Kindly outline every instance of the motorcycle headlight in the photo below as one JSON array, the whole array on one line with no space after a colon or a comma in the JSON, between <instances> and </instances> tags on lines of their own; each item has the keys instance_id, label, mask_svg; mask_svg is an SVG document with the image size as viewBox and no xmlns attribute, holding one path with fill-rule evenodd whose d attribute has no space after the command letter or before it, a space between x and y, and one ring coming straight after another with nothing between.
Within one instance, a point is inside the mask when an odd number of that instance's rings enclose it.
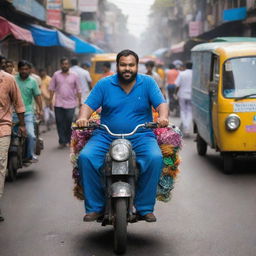
<instances>
[{"instance_id":1,"label":"motorcycle headlight","mask_svg":"<svg viewBox=\"0 0 256 256\"><path fill-rule=\"evenodd\" d=\"M129 156L129 149L127 145L123 144L115 144L117 145L113 145L113 147L111 149L110 153L112 158L117 161L123 161L128 160Z\"/></svg>"},{"instance_id":2,"label":"motorcycle headlight","mask_svg":"<svg viewBox=\"0 0 256 256\"><path fill-rule=\"evenodd\" d=\"M238 129L240 125L240 117L238 115L234 114L230 114L226 119L225 123L226 125L226 129L230 131L234 131Z\"/></svg>"}]
</instances>

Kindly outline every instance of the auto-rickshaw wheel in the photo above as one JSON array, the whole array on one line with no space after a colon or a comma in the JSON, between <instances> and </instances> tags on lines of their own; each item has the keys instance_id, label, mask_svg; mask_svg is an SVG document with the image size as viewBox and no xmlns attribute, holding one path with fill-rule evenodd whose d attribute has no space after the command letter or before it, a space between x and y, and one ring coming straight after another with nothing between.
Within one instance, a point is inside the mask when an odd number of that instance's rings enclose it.
<instances>
[{"instance_id":1,"label":"auto-rickshaw wheel","mask_svg":"<svg viewBox=\"0 0 256 256\"><path fill-rule=\"evenodd\" d=\"M205 156L207 151L207 143L203 140L199 134L197 134L196 141L197 151L200 156Z\"/></svg>"},{"instance_id":2,"label":"auto-rickshaw wheel","mask_svg":"<svg viewBox=\"0 0 256 256\"><path fill-rule=\"evenodd\" d=\"M233 173L234 162L234 158L232 154L230 153L222 153L223 161L223 173L229 175Z\"/></svg>"}]
</instances>

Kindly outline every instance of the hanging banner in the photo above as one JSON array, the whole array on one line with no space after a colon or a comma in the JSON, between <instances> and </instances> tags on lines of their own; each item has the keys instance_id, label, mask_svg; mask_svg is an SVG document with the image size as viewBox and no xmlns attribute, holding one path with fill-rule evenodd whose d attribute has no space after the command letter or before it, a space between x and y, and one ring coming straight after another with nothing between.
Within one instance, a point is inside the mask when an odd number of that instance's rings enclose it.
<instances>
[{"instance_id":1,"label":"hanging banner","mask_svg":"<svg viewBox=\"0 0 256 256\"><path fill-rule=\"evenodd\" d=\"M80 16L76 16L66 15L65 26L66 33L67 32L75 35L79 35L80 33Z\"/></svg>"},{"instance_id":2,"label":"hanging banner","mask_svg":"<svg viewBox=\"0 0 256 256\"><path fill-rule=\"evenodd\" d=\"M62 15L61 10L47 10L47 24L55 27L61 29L63 28L62 17Z\"/></svg>"},{"instance_id":3,"label":"hanging banner","mask_svg":"<svg viewBox=\"0 0 256 256\"><path fill-rule=\"evenodd\" d=\"M77 0L63 0L63 9L68 10L77 10Z\"/></svg>"},{"instance_id":4,"label":"hanging banner","mask_svg":"<svg viewBox=\"0 0 256 256\"><path fill-rule=\"evenodd\" d=\"M98 8L98 0L78 0L78 8L80 12L97 12Z\"/></svg>"},{"instance_id":5,"label":"hanging banner","mask_svg":"<svg viewBox=\"0 0 256 256\"><path fill-rule=\"evenodd\" d=\"M62 1L60 0L47 0L47 9L50 10L61 10L62 6Z\"/></svg>"}]
</instances>

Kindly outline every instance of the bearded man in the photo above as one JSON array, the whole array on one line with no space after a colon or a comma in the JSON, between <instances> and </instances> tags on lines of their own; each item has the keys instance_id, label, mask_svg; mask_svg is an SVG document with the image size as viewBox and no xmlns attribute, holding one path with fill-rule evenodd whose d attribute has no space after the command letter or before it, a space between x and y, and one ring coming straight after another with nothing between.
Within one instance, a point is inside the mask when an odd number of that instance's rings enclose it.
<instances>
[{"instance_id":1,"label":"bearded man","mask_svg":"<svg viewBox=\"0 0 256 256\"><path fill-rule=\"evenodd\" d=\"M152 106L158 111L159 115L158 123L160 128L168 126L168 107L162 94L156 82L149 76L137 73L139 59L137 54L130 50L123 50L117 56L116 60L117 74L101 79L94 87L84 104L82 105L79 118L76 123L80 127L87 126L92 113L100 107L102 107L101 118L101 123L107 125L113 133L129 133L139 124L152 121ZM158 145L154 133L149 129L142 129L132 136L128 137L136 154L136 158L140 171L139 177L137 185L135 201L134 205L138 214L143 219L149 222L157 221L153 213L157 187L163 163L161 151ZM105 194L101 179L102 174L101 169L104 164L105 156L109 149L110 144L115 138L102 129L94 130L93 135L81 152L78 161L83 187L85 198L85 206L86 214L83 221L95 221L104 213L105 201Z\"/></svg>"}]
</instances>

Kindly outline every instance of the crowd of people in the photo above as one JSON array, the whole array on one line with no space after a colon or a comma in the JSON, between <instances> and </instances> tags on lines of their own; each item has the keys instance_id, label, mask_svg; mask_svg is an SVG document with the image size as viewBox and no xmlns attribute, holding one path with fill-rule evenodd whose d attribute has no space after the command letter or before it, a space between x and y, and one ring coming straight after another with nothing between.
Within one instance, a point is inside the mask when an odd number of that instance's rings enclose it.
<instances>
[{"instance_id":1,"label":"crowd of people","mask_svg":"<svg viewBox=\"0 0 256 256\"><path fill-rule=\"evenodd\" d=\"M0 158L0 205L3 191L7 162L8 149L10 142L11 129L13 122L19 122L19 132L27 136L28 143L25 162L37 162L37 156L35 153L35 143L36 139L34 125L35 116L42 119L47 131L51 129L52 124L56 123L58 138L58 148L61 149L69 146L71 134L71 125L77 116L80 108L87 98L92 88L92 81L89 70L90 63L86 62L80 66L76 58L69 59L64 57L60 61L60 70L56 71L51 78L43 67L36 70L29 61L22 60L17 63L17 72L15 68L13 61L7 59L3 56L0 56ZM146 74L152 77L156 82L162 93L169 103L169 112L181 117L181 128L185 137L189 136L192 120L191 99L192 69L192 64L188 63L184 64L180 62L169 65L169 69L164 69L162 65L155 66L154 61L145 62ZM103 73L101 79L114 74L109 62L103 63ZM4 219L1 214L1 204L0 207L0 221Z\"/></svg>"},{"instance_id":2,"label":"crowd of people","mask_svg":"<svg viewBox=\"0 0 256 256\"><path fill-rule=\"evenodd\" d=\"M181 118L181 122L180 129L182 130L184 137L189 137L192 123L192 105L191 101L192 91L192 63L190 62L185 63L185 64L180 61L176 61L170 64L168 68L164 70L163 65L159 64L155 67L154 61L149 61L145 63L146 70L147 70L146 74L151 76L155 80L162 92L165 97L168 101L170 114L174 114L174 116Z\"/></svg>"}]
</instances>

